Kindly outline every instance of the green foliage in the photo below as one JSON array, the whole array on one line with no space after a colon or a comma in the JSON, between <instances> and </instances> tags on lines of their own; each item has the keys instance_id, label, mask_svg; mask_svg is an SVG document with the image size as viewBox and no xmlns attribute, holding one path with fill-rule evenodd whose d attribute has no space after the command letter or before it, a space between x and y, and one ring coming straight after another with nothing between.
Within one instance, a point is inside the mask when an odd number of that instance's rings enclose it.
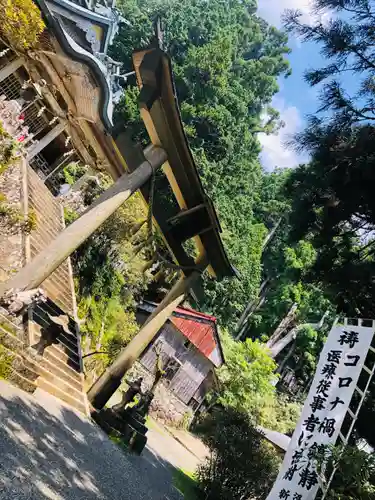
<instances>
[{"instance_id":1,"label":"green foliage","mask_svg":"<svg viewBox=\"0 0 375 500\"><path fill-rule=\"evenodd\" d=\"M205 444L209 447L211 455L198 469L197 477L199 485L207 500L236 500L242 498L264 499L272 486L277 474L279 464L276 454L270 448L245 414L231 409L219 412L215 412L209 434L204 437Z\"/></svg>"},{"instance_id":2,"label":"green foliage","mask_svg":"<svg viewBox=\"0 0 375 500\"><path fill-rule=\"evenodd\" d=\"M0 344L0 379L4 379L7 380L11 374L12 372L12 364L14 357L14 355L12 354Z\"/></svg>"},{"instance_id":3,"label":"green foliage","mask_svg":"<svg viewBox=\"0 0 375 500\"><path fill-rule=\"evenodd\" d=\"M64 167L63 172L64 179L67 184L72 185L83 175L84 175L87 169L86 167L82 165L78 162L73 162Z\"/></svg>"},{"instance_id":4,"label":"green foliage","mask_svg":"<svg viewBox=\"0 0 375 500\"><path fill-rule=\"evenodd\" d=\"M164 27L164 47L172 59L177 93L184 125L203 183L217 210L223 230L223 238L230 258L241 274L242 280L229 280L219 283L207 277L205 281L205 301L201 304L202 308L215 314L224 326L234 328L245 302L256 295L261 273L261 248L266 229L253 217L255 194L261 178L261 170L258 157L261 148L256 136L260 132L269 133L280 126L278 113L269 106L273 95L277 92L277 76L288 74L288 64L283 56L288 53L285 35L269 26L256 15L256 4L253 0L226 2L219 0L124 0L117 5L129 23L121 29L114 45L113 56L124 62L125 68L131 68L131 53L136 48L144 46L153 39L153 23L159 15ZM136 102L138 91L135 87L129 87L117 112L117 119L121 119L130 128L136 140L144 140L144 128L141 122ZM268 113L269 119L264 125L261 116Z\"/></svg>"},{"instance_id":5,"label":"green foliage","mask_svg":"<svg viewBox=\"0 0 375 500\"><path fill-rule=\"evenodd\" d=\"M291 170L287 169L280 169L276 168L273 172L263 172L258 189L254 194L254 216L256 220L263 223L270 229L277 223L280 218L285 219L290 211L290 203L283 193L284 185L290 174ZM283 232L279 231L277 237Z\"/></svg>"},{"instance_id":6,"label":"green foliage","mask_svg":"<svg viewBox=\"0 0 375 500\"><path fill-rule=\"evenodd\" d=\"M326 497L329 500L339 500L343 499L354 500L369 500L374 498L375 494L375 454L363 450L355 446L327 446L324 453L321 453L314 458L321 480L324 489L327 490L328 482L331 476L332 471L336 471L329 486Z\"/></svg>"},{"instance_id":7,"label":"green foliage","mask_svg":"<svg viewBox=\"0 0 375 500\"><path fill-rule=\"evenodd\" d=\"M0 14L3 21L1 27L1 31L12 47L17 50L23 50L32 48L38 42L38 37L45 27L40 11L32 0L0 0Z\"/></svg>"},{"instance_id":8,"label":"green foliage","mask_svg":"<svg viewBox=\"0 0 375 500\"><path fill-rule=\"evenodd\" d=\"M78 213L69 207L64 207L64 216L65 224L68 225L70 224L79 217Z\"/></svg>"},{"instance_id":9,"label":"green foliage","mask_svg":"<svg viewBox=\"0 0 375 500\"><path fill-rule=\"evenodd\" d=\"M322 283L334 298L339 310L350 316L372 317L375 312L372 299L374 292L374 285L370 277L374 272L373 241L372 233L375 221L375 214L372 195L374 180L372 157L374 148L375 129L369 126L338 128L329 125L310 128L306 131L306 142L312 154L311 164L298 168L291 176L287 185L287 191L293 201L293 216L291 220L294 238L308 237L318 252L318 258L310 274L310 280L318 284Z\"/></svg>"},{"instance_id":10,"label":"green foliage","mask_svg":"<svg viewBox=\"0 0 375 500\"><path fill-rule=\"evenodd\" d=\"M288 178L285 192L290 201L291 208L290 225L290 240L294 243L299 240L307 240L314 246L317 256L316 261L303 278L304 285L323 289L338 312L350 317L374 317L375 311L373 298L375 291L372 277L375 271L374 248L375 209L373 194L375 181L373 168L375 129L373 125L375 109L373 31L375 27L375 13L373 0L352 1L348 0L315 0L314 5L320 11L330 9L330 22L323 24L319 21L305 24L298 13L289 12L286 18L286 26L303 40L317 43L327 62L327 66L309 71L305 77L311 85L322 84L321 111L328 113L310 118L306 130L296 136L292 144L299 150L306 150L311 156L310 162L295 169ZM375 412L375 384L372 383L355 427L355 438L363 437L374 447L375 439L372 423ZM305 336L298 341L307 341L307 345L299 345L301 355L306 350L302 362L313 369L313 357L320 344L310 335ZM340 489L333 498L371 498L366 494L361 495L350 489L350 480L355 485L351 471L343 472L343 479L349 478L346 485L349 489L344 494ZM356 82L346 88L342 78L345 73L345 81ZM357 464L366 463L367 457L362 455Z\"/></svg>"},{"instance_id":11,"label":"green foliage","mask_svg":"<svg viewBox=\"0 0 375 500\"><path fill-rule=\"evenodd\" d=\"M270 228L279 223L276 231L263 253L262 281L266 284L263 293L266 299L250 316L244 334L251 338L267 341L294 304L297 306L295 317L284 335L294 327L308 323L317 323L326 311L334 311L330 296L320 283L310 282L309 277L319 256L311 238L294 239L293 235L293 220L303 216L300 211L294 213L294 201L285 190L295 172L289 171L278 170L263 176L261 186L257 193L256 217ZM306 326L302 326L297 331L297 338L277 356L278 365L282 363L284 358L288 356L285 365L293 370L301 386L305 386L314 373L318 356L325 338L325 330L316 331ZM270 403L269 422L278 421L273 418L275 414L274 405ZM274 428L272 422L269 427ZM294 409L290 408L292 415ZM282 402L278 403L282 408Z\"/></svg>"},{"instance_id":12,"label":"green foliage","mask_svg":"<svg viewBox=\"0 0 375 500\"><path fill-rule=\"evenodd\" d=\"M296 340L294 353L296 362L292 363L292 366L295 371L296 376L304 382L308 382L315 373L319 355L323 347L326 337L324 330L317 331L309 325L303 325L298 331Z\"/></svg>"},{"instance_id":13,"label":"green foliage","mask_svg":"<svg viewBox=\"0 0 375 500\"><path fill-rule=\"evenodd\" d=\"M224 351L225 363L218 373L221 388L219 402L225 407L232 407L240 411L245 411L255 415L259 414L260 409L263 404L264 399L274 393L274 388L271 382L277 377L273 374L277 366L269 355L266 348L258 341L253 341L249 338L244 342L235 342L229 334L223 331L221 335Z\"/></svg>"},{"instance_id":14,"label":"green foliage","mask_svg":"<svg viewBox=\"0 0 375 500\"><path fill-rule=\"evenodd\" d=\"M178 491L182 493L184 500L197 500L198 497L197 484L196 480L194 476L188 472L181 469L173 469L173 484Z\"/></svg>"},{"instance_id":15,"label":"green foliage","mask_svg":"<svg viewBox=\"0 0 375 500\"><path fill-rule=\"evenodd\" d=\"M109 355L107 362L112 361L118 353L122 347L126 346L138 329L133 311L124 309L124 304L119 297L114 297L108 300L108 297L99 297L90 300L89 306L84 298L79 302L79 312L85 315L86 320L81 329L82 334L90 337L92 349L98 344L98 350L104 349Z\"/></svg>"},{"instance_id":16,"label":"green foliage","mask_svg":"<svg viewBox=\"0 0 375 500\"><path fill-rule=\"evenodd\" d=\"M6 171L9 167L13 165L17 158L17 154L21 147L20 143L19 143L8 133L0 122L0 175Z\"/></svg>"},{"instance_id":17,"label":"green foliage","mask_svg":"<svg viewBox=\"0 0 375 500\"><path fill-rule=\"evenodd\" d=\"M254 214L257 220L265 224L270 232L277 224L277 229L262 254L262 281L265 285L263 292L266 299L260 306L255 308L248 320L244 335L265 340L271 335L277 326L293 305L298 304L296 324L319 320L326 310L330 308L329 295L317 284L311 283L305 279L315 264L317 256L317 252L310 240L301 238L297 240L291 237L291 220L295 216L292 212L293 201L287 195L285 188L293 172L286 170L276 170L271 173L264 173L260 186L256 193L256 203Z\"/></svg>"},{"instance_id":18,"label":"green foliage","mask_svg":"<svg viewBox=\"0 0 375 500\"><path fill-rule=\"evenodd\" d=\"M148 271L142 271L150 255L150 249L146 247L136 254L135 248L147 239L147 229L145 225L141 227L134 237L132 234L133 228L146 218L145 208L139 194L135 194L127 203L122 206L74 253L72 258L76 287L78 294L78 312L81 323L81 331L84 338L83 343L88 351L104 351L109 354L87 357L86 370L93 375L112 362L121 349L126 346L138 330L135 314L136 305L152 278ZM97 186L89 186L83 196L89 204L99 193ZM65 217L67 222L75 220L77 214L69 209L65 209Z\"/></svg>"},{"instance_id":19,"label":"green foliage","mask_svg":"<svg viewBox=\"0 0 375 500\"><path fill-rule=\"evenodd\" d=\"M371 278L374 268L372 233L375 219L372 197L374 178L372 165L375 131L372 125L374 110L374 89L371 83L374 75L373 52L371 43L374 26L374 3L369 0L354 3L349 1L315 0L315 6L320 10L330 9L331 22L325 24L304 24L297 13L289 12L286 18L287 28L301 36L303 40L316 42L329 62L325 68L309 71L306 75L307 80L312 86L323 82L322 109L334 112L321 118L312 117L306 130L295 137L294 144L298 149L306 149L311 155L311 161L292 172L286 186L286 192L292 202L291 233L293 240L308 238L318 252L318 258L308 277L309 281L325 289L329 293L338 309L346 315L372 317L374 313L373 301L374 287ZM344 72L360 80L356 88L360 89L357 94L342 86L340 79Z\"/></svg>"},{"instance_id":20,"label":"green foliage","mask_svg":"<svg viewBox=\"0 0 375 500\"><path fill-rule=\"evenodd\" d=\"M189 409L189 410L184 413L182 418L181 419L177 424L177 426L178 428L186 431L188 430L190 426L194 415L192 410Z\"/></svg>"},{"instance_id":21,"label":"green foliage","mask_svg":"<svg viewBox=\"0 0 375 500\"><path fill-rule=\"evenodd\" d=\"M38 220L37 214L36 213L34 209L29 209L26 220L25 220L24 224L24 228L26 233L29 233L37 228Z\"/></svg>"},{"instance_id":22,"label":"green foliage","mask_svg":"<svg viewBox=\"0 0 375 500\"><path fill-rule=\"evenodd\" d=\"M302 271L300 270L307 271L314 263L316 259L316 252L311 243L304 241L299 241L294 248L287 247L284 251L285 262L287 267L292 270Z\"/></svg>"},{"instance_id":23,"label":"green foliage","mask_svg":"<svg viewBox=\"0 0 375 500\"><path fill-rule=\"evenodd\" d=\"M261 417L260 422L268 428L279 432L291 436L295 430L296 424L301 414L302 406L301 404L293 400L286 395L280 393L276 393L271 397L267 397Z\"/></svg>"},{"instance_id":24,"label":"green foliage","mask_svg":"<svg viewBox=\"0 0 375 500\"><path fill-rule=\"evenodd\" d=\"M312 6L318 14L315 22L305 23L301 13L297 11L288 11L284 20L287 29L295 34L302 40L319 44L320 52L327 63L325 67L306 71L305 80L313 86L321 84L323 88L321 94L321 111L333 110L333 114L328 115L328 120L340 127L350 124L373 121L375 108L375 89L373 83L375 73L373 43L373 31L375 27L375 8L373 0L313 0ZM347 76L348 72L355 76L355 80L347 79L351 85L343 86L343 75ZM329 12L329 22L324 23L320 14ZM312 122L316 122L316 118L312 118Z\"/></svg>"},{"instance_id":25,"label":"green foliage","mask_svg":"<svg viewBox=\"0 0 375 500\"><path fill-rule=\"evenodd\" d=\"M230 255L236 255L236 259L231 259L232 262L236 262L241 275L239 279L225 279L221 282L207 277L204 282L204 296L200 304L203 309L214 313L222 325L227 327L232 330L234 329L236 322L249 298L256 296L261 275L261 265L262 245L266 232L264 226L260 224L254 224L244 232L241 240L224 232L223 237L228 243L227 247ZM243 247L243 241L247 243Z\"/></svg>"},{"instance_id":26,"label":"green foliage","mask_svg":"<svg viewBox=\"0 0 375 500\"><path fill-rule=\"evenodd\" d=\"M13 227L22 228L25 232L27 234L36 229L38 221L36 212L32 209L30 209L28 214L25 218L17 206L15 206L8 202L6 195L0 192L0 219L3 224L7 227Z\"/></svg>"},{"instance_id":27,"label":"green foliage","mask_svg":"<svg viewBox=\"0 0 375 500\"><path fill-rule=\"evenodd\" d=\"M284 397L279 397L275 390L275 383L277 379L275 372L277 366L275 362L269 355L268 349L257 340L248 339L244 342L236 342L225 330L221 334L226 364L217 371L219 381L219 396L217 401L225 408L232 408L237 411L241 411L249 415L255 423L283 432L290 432L294 427L299 415L300 409L298 405L291 403Z\"/></svg>"}]
</instances>

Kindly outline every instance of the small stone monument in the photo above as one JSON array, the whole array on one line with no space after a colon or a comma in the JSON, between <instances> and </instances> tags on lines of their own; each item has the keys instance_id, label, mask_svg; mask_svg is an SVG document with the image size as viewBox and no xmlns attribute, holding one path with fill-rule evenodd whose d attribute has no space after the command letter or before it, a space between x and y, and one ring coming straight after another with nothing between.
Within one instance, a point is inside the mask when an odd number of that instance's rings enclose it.
<instances>
[{"instance_id":1,"label":"small stone monument","mask_svg":"<svg viewBox=\"0 0 375 500\"><path fill-rule=\"evenodd\" d=\"M95 421L109 434L117 434L124 442L128 444L131 450L140 455L147 442L146 434L148 429L145 424L147 414L154 396L153 392L149 391L142 393L141 386L143 379L141 378L128 383L129 387L128 390L123 392L122 401L111 408L107 408L91 414ZM137 395L141 395L139 400L134 406L129 406Z\"/></svg>"},{"instance_id":2,"label":"small stone monument","mask_svg":"<svg viewBox=\"0 0 375 500\"><path fill-rule=\"evenodd\" d=\"M113 406L109 409L104 409L98 412L94 412L92 416L97 423L109 434L115 433L120 436L123 441L128 444L131 450L140 455L147 442L146 434L148 430L146 426L146 418L155 394L155 390L164 373L161 358L161 352L156 350L156 357L155 378L151 388L143 393L141 388L143 377L133 381L127 381L129 387L127 391L123 391L121 402ZM135 405L129 406L137 395L141 395L139 400Z\"/></svg>"}]
</instances>

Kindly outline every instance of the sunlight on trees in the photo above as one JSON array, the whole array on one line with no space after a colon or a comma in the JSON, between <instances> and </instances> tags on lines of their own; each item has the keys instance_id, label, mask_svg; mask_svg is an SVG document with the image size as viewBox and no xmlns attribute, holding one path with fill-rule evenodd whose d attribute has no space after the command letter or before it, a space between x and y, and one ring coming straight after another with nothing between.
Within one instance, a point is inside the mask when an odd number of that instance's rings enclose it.
<instances>
[{"instance_id":1,"label":"sunlight on trees","mask_svg":"<svg viewBox=\"0 0 375 500\"><path fill-rule=\"evenodd\" d=\"M0 0L0 14L2 21L0 31L13 49L23 51L31 48L37 43L39 35L41 34L45 27L39 8L35 4L32 0Z\"/></svg>"}]
</instances>

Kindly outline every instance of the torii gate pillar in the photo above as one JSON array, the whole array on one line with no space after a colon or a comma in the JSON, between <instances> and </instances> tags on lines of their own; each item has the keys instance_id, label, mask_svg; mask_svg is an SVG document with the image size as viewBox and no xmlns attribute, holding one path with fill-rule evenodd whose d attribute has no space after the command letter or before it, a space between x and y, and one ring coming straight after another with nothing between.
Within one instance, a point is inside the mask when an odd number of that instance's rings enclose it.
<instances>
[{"instance_id":1,"label":"torii gate pillar","mask_svg":"<svg viewBox=\"0 0 375 500\"><path fill-rule=\"evenodd\" d=\"M97 380L88 391L88 398L92 406L97 410L102 409L106 403L118 388L124 375L131 367L136 360L155 337L158 332L169 318L175 309L183 300L186 294L200 275L206 264L197 262L197 270L192 271L188 276L184 277L179 280L149 317L139 332L121 352L116 359Z\"/></svg>"},{"instance_id":2,"label":"torii gate pillar","mask_svg":"<svg viewBox=\"0 0 375 500\"><path fill-rule=\"evenodd\" d=\"M108 189L75 221L63 230L52 242L13 277L0 285L0 299L6 296L8 292L16 293L24 291L36 289L90 236L136 191L149 179L154 171L163 165L167 159L167 155L163 149L151 145L144 150L145 159L132 174L125 173Z\"/></svg>"}]
</instances>

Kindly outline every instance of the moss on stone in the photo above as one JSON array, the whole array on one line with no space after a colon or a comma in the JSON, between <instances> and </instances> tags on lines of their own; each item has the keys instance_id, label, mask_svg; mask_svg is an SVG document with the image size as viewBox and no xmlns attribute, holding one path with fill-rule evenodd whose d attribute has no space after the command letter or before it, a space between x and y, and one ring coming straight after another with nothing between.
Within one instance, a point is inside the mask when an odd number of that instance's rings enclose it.
<instances>
[{"instance_id":1,"label":"moss on stone","mask_svg":"<svg viewBox=\"0 0 375 500\"><path fill-rule=\"evenodd\" d=\"M11 375L13 370L12 366L15 355L11 353L12 352L8 350L0 344L0 379L4 379L8 380L9 379Z\"/></svg>"}]
</instances>

